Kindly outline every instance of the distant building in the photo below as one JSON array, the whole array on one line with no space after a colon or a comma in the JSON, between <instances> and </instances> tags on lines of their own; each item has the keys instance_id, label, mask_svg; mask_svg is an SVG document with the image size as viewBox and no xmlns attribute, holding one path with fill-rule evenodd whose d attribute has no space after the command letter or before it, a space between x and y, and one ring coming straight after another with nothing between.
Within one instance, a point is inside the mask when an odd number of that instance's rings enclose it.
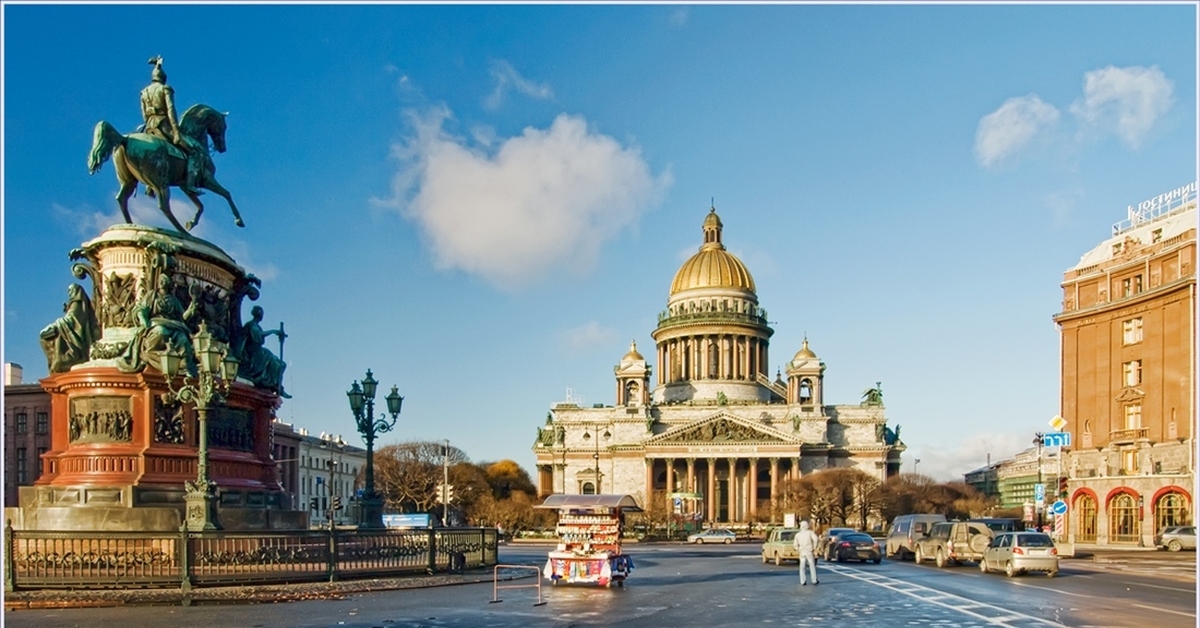
<instances>
[{"instance_id":1,"label":"distant building","mask_svg":"<svg viewBox=\"0 0 1200 628\"><path fill-rule=\"evenodd\" d=\"M998 476L998 471L1003 462L995 462L974 470L964 475L964 482L977 490L986 498L994 499L999 501L1000 494Z\"/></svg>"},{"instance_id":2,"label":"distant building","mask_svg":"<svg viewBox=\"0 0 1200 628\"><path fill-rule=\"evenodd\" d=\"M1197 187L1194 183L1128 208L1128 219L1113 226L1112 236L1083 255L1079 263L1063 273L1063 310L1053 317L1061 332L1061 413L1072 439L1068 460L1068 541L1103 545L1147 545L1162 527L1193 522L1196 448L1196 281Z\"/></svg>"},{"instance_id":3,"label":"distant building","mask_svg":"<svg viewBox=\"0 0 1200 628\"><path fill-rule=\"evenodd\" d=\"M4 507L18 507L18 486L31 486L42 474L43 462L41 455L48 451L51 445L49 420L50 414L50 397L38 383L23 383L23 367L14 363L5 363L4 368Z\"/></svg>"},{"instance_id":4,"label":"distant building","mask_svg":"<svg viewBox=\"0 0 1200 628\"><path fill-rule=\"evenodd\" d=\"M587 405L570 398L554 405L534 444L539 493L620 493L633 495L644 508L667 509L714 523L772 520L774 498L782 482L829 468L857 468L882 481L898 473L903 446L897 430L887 428L880 386L868 390L861 403L826 405L824 397L826 366L807 341L771 380L768 347L773 332L749 271L722 243L722 222L713 209L703 220L700 250L678 269L653 333L655 370L634 344L614 368L614 405Z\"/></svg>"},{"instance_id":5,"label":"distant building","mask_svg":"<svg viewBox=\"0 0 1200 628\"><path fill-rule=\"evenodd\" d=\"M1013 458L998 463L996 470L997 494L997 507L1004 509L1023 508L1027 504L1034 505L1036 510L1036 485L1040 483L1044 486L1043 506L1055 501L1054 493L1061 473L1057 449L1033 446L1017 453ZM1035 514L1032 523L1038 523ZM1043 523L1049 517L1043 517Z\"/></svg>"},{"instance_id":6,"label":"distant building","mask_svg":"<svg viewBox=\"0 0 1200 628\"><path fill-rule=\"evenodd\" d=\"M318 436L309 435L306 429L295 429L290 425L277 420L274 424L275 444L287 451L277 451L277 456L287 453L288 457L276 458L280 465L282 482L286 493L292 497L296 509L308 511L313 525L325 524L334 496L339 498L343 508L333 512L333 521L339 525L356 523L357 491L359 487L358 477L366 462L366 449L348 445L341 435L322 433Z\"/></svg>"}]
</instances>

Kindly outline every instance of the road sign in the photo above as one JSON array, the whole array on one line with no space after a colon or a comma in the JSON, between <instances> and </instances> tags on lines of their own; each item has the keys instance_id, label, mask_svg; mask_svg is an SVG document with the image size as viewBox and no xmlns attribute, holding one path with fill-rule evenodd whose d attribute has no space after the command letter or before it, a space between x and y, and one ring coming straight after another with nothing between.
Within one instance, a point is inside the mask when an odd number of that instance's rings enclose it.
<instances>
[{"instance_id":1,"label":"road sign","mask_svg":"<svg viewBox=\"0 0 1200 628\"><path fill-rule=\"evenodd\" d=\"M1071 445L1071 436L1069 432L1049 432L1043 434L1042 441L1043 446L1048 447L1062 447Z\"/></svg>"},{"instance_id":2,"label":"road sign","mask_svg":"<svg viewBox=\"0 0 1200 628\"><path fill-rule=\"evenodd\" d=\"M1065 533L1065 523L1066 517L1062 514L1056 514L1054 518L1054 536L1061 539ZM1064 502L1056 502L1060 504Z\"/></svg>"},{"instance_id":3,"label":"road sign","mask_svg":"<svg viewBox=\"0 0 1200 628\"><path fill-rule=\"evenodd\" d=\"M1049 425L1056 431L1060 432L1067 426L1067 421L1057 414L1056 416L1049 421Z\"/></svg>"},{"instance_id":4,"label":"road sign","mask_svg":"<svg viewBox=\"0 0 1200 628\"><path fill-rule=\"evenodd\" d=\"M1050 513L1057 515L1063 515L1067 513L1068 507L1067 502L1059 500L1051 504L1049 508Z\"/></svg>"},{"instance_id":5,"label":"road sign","mask_svg":"<svg viewBox=\"0 0 1200 628\"><path fill-rule=\"evenodd\" d=\"M1039 483L1034 485L1034 497L1036 502L1044 502L1045 496L1045 484Z\"/></svg>"}]
</instances>

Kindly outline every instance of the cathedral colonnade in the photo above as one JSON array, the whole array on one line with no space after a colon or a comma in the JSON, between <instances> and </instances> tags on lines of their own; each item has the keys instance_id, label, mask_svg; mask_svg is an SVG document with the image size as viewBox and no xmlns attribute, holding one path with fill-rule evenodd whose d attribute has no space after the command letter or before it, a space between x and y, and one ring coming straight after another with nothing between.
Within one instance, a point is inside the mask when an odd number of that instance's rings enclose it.
<instances>
[{"instance_id":1,"label":"cathedral colonnade","mask_svg":"<svg viewBox=\"0 0 1200 628\"><path fill-rule=\"evenodd\" d=\"M748 335L723 333L692 335L670 339L660 344L658 351L659 363L668 367L659 370L657 382L660 386L675 382L699 380L757 381L760 375L765 376L768 372L768 340Z\"/></svg>"},{"instance_id":2,"label":"cathedral colonnade","mask_svg":"<svg viewBox=\"0 0 1200 628\"><path fill-rule=\"evenodd\" d=\"M773 500L783 482L800 478L799 458L778 456L758 457L701 454L672 457L666 456L646 456L645 461L645 494L667 500L666 507L675 509L671 494L694 494L696 499L682 498L679 512L710 523L729 523L755 521L761 518L772 519Z\"/></svg>"}]
</instances>

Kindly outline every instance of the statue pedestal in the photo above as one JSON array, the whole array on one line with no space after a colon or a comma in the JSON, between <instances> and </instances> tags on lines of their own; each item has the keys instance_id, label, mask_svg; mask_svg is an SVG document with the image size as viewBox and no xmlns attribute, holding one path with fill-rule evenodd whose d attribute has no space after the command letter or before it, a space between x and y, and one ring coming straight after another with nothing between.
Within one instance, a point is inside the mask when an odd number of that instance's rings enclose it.
<instances>
[{"instance_id":1,"label":"statue pedestal","mask_svg":"<svg viewBox=\"0 0 1200 628\"><path fill-rule=\"evenodd\" d=\"M308 528L307 512L287 511L276 464L271 457L271 424L281 400L277 392L240 379L231 386L222 405L211 407L207 413L208 475L216 487L210 498L185 486L197 479L199 424L194 404L167 405L162 398L169 389L160 369L162 347L177 335L193 336L202 324L234 354L240 353L241 305L243 298L258 298L258 282L215 245L183 234L137 225L116 225L71 253L75 277L91 277L95 318L103 333L87 351L88 361L61 369L39 382L51 397L51 449L42 456L45 472L33 487L22 487L14 525L19 528L46 530L178 530L182 521L206 529L215 522L223 529Z\"/></svg>"}]
</instances>

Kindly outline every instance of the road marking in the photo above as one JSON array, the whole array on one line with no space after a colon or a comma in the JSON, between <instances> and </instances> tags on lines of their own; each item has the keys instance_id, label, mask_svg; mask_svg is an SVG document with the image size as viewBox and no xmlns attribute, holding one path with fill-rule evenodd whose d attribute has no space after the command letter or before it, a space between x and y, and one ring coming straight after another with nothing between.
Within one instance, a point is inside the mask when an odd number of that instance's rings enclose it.
<instances>
[{"instance_id":1,"label":"road marking","mask_svg":"<svg viewBox=\"0 0 1200 628\"><path fill-rule=\"evenodd\" d=\"M1149 584L1134 582L1124 581L1123 583L1128 585L1139 586L1162 589L1174 591L1189 592L1194 592L1196 589L1188 589Z\"/></svg>"},{"instance_id":2,"label":"road marking","mask_svg":"<svg viewBox=\"0 0 1200 628\"><path fill-rule=\"evenodd\" d=\"M1195 618L1197 616L1193 613L1190 613L1170 610L1157 607L1143 605L1137 604L1130 604L1132 606L1145 609L1176 614Z\"/></svg>"},{"instance_id":3,"label":"road marking","mask_svg":"<svg viewBox=\"0 0 1200 628\"><path fill-rule=\"evenodd\" d=\"M927 587L876 574L867 574L858 570L839 566L829 565L826 569L858 580L913 597L919 600L933 604L974 617L989 624L999 626L1010 626L1018 620L1026 620L1052 626L1061 626L1061 624L1034 616L955 595ZM1001 616L993 617L969 610L973 608L985 609L1001 613ZM940 600L952 600L954 605Z\"/></svg>"},{"instance_id":4,"label":"road marking","mask_svg":"<svg viewBox=\"0 0 1200 628\"><path fill-rule=\"evenodd\" d=\"M1049 587L1014 581L1010 583L1017 586L1021 586L1040 589L1050 591L1061 594L1086 598L1095 598L1096 596L1065 591Z\"/></svg>"}]
</instances>

